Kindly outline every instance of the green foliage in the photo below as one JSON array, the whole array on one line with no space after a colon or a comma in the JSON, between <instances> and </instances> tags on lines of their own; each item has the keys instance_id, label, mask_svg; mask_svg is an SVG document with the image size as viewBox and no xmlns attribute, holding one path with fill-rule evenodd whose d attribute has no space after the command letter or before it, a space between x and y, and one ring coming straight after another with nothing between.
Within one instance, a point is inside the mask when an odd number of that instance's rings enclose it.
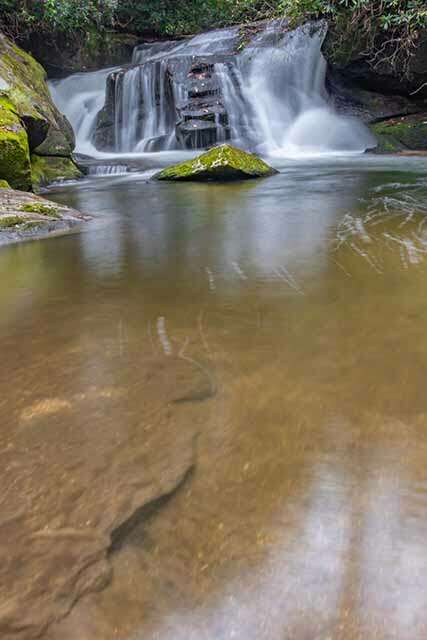
<instances>
[{"instance_id":1,"label":"green foliage","mask_svg":"<svg viewBox=\"0 0 427 640\"><path fill-rule=\"evenodd\" d=\"M50 205L46 205L42 203L34 202L29 202L21 205L21 211L31 213L36 213L40 215L43 215L55 218L59 218L60 216L56 207Z\"/></svg>"},{"instance_id":2,"label":"green foliage","mask_svg":"<svg viewBox=\"0 0 427 640\"><path fill-rule=\"evenodd\" d=\"M411 46L419 30L427 27L427 9L426 0L188 0L184 1L166 0L0 0L0 27L15 36L23 34L42 33L48 38L56 38L61 34L68 38L72 37L81 38L110 29L135 33L142 35L176 36L193 33L210 28L274 17L285 17L293 25L309 19L326 17L348 37L361 30L366 32L372 43L379 34L401 39L400 47Z\"/></svg>"},{"instance_id":3,"label":"green foliage","mask_svg":"<svg viewBox=\"0 0 427 640\"><path fill-rule=\"evenodd\" d=\"M101 28L113 22L118 0L0 0L0 20L8 29L16 34L23 29L30 31L56 32L67 34L77 31L89 30L95 26Z\"/></svg>"},{"instance_id":4,"label":"green foliage","mask_svg":"<svg viewBox=\"0 0 427 640\"><path fill-rule=\"evenodd\" d=\"M358 22L362 19L374 26L386 31L395 27L404 27L423 28L427 27L427 8L425 0L337 0L333 1L327 0L279 0L277 9L292 20L299 21L303 18L310 18L329 17L335 20L343 17L350 22Z\"/></svg>"},{"instance_id":5,"label":"green foliage","mask_svg":"<svg viewBox=\"0 0 427 640\"><path fill-rule=\"evenodd\" d=\"M8 229L19 225L25 222L25 218L24 218L20 216L12 215L8 215L10 216L0 216L0 230L3 229Z\"/></svg>"}]
</instances>

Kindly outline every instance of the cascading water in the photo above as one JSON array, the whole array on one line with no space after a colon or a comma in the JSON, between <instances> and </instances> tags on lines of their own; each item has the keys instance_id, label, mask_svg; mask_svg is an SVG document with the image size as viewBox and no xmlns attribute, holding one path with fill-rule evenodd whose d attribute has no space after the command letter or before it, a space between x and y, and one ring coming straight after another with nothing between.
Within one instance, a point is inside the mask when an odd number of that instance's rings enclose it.
<instances>
[{"instance_id":1,"label":"cascading water","mask_svg":"<svg viewBox=\"0 0 427 640\"><path fill-rule=\"evenodd\" d=\"M321 52L321 48L326 32L324 26L314 31L306 26L285 34L278 39L271 38L267 28L236 60L236 64L217 64L216 69L221 82L224 103L230 120L231 138L240 144L249 141L260 152L272 155L350 151L363 151L375 143L368 129L358 119L339 116L328 103L328 97L325 87L326 70L327 64Z\"/></svg>"},{"instance_id":2,"label":"cascading water","mask_svg":"<svg viewBox=\"0 0 427 640\"><path fill-rule=\"evenodd\" d=\"M77 151L91 155L134 154L175 149L197 149L228 140L242 147L256 150L265 155L286 155L322 153L362 152L376 143L368 130L358 119L339 116L331 105L325 88L326 62L320 50L327 28L322 22L308 25L289 32L284 31L280 22L270 22L239 55L235 53L239 43L239 29L218 30L185 41L141 45L134 50L132 65L122 70L110 70L76 75L52 85L53 96L58 106L69 118L76 132ZM108 135L103 137L98 134L103 126ZM109 87L104 107L105 85Z\"/></svg>"},{"instance_id":3,"label":"cascading water","mask_svg":"<svg viewBox=\"0 0 427 640\"><path fill-rule=\"evenodd\" d=\"M141 67L137 66L131 69L121 76L121 81L116 84L115 143L115 150L120 153L133 152L141 152L155 150L156 139L162 138L161 145L163 149L173 148L175 117L175 106L172 86L168 74L167 64L165 59L148 63Z\"/></svg>"},{"instance_id":4,"label":"cascading water","mask_svg":"<svg viewBox=\"0 0 427 640\"><path fill-rule=\"evenodd\" d=\"M74 74L62 80L51 81L49 85L53 100L60 111L66 115L72 126L76 137L76 152L93 156L97 156L97 150L92 141L92 136L98 114L104 105L106 81L113 69L105 69L95 72Z\"/></svg>"}]
</instances>

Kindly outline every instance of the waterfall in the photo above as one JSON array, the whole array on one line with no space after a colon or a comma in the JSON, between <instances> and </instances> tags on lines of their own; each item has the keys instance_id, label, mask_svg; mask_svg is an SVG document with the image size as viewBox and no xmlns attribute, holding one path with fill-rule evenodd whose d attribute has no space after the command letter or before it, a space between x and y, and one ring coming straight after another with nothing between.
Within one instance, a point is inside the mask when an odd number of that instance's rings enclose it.
<instances>
[{"instance_id":1,"label":"waterfall","mask_svg":"<svg viewBox=\"0 0 427 640\"><path fill-rule=\"evenodd\" d=\"M230 119L231 137L237 144L251 143L259 152L271 155L349 151L363 151L374 144L373 137L365 126L354 118L339 116L329 104L325 84L327 64L321 52L321 48L325 34L324 26L314 32L308 24L286 34L272 42L267 39L268 31L262 35L237 58L235 65L217 64L216 69L221 82L224 104Z\"/></svg>"},{"instance_id":2,"label":"waterfall","mask_svg":"<svg viewBox=\"0 0 427 640\"><path fill-rule=\"evenodd\" d=\"M162 149L168 149L172 147L175 130L175 108L173 92L168 75L167 63L164 59L132 68L120 76L120 80L116 85L115 107L116 105L115 122L116 137L115 150L122 153L151 151L157 139L162 138Z\"/></svg>"},{"instance_id":3,"label":"waterfall","mask_svg":"<svg viewBox=\"0 0 427 640\"><path fill-rule=\"evenodd\" d=\"M255 150L264 155L283 155L354 152L362 152L376 143L369 131L359 120L336 114L330 102L325 86L326 62L320 50L327 30L323 22L308 24L288 32L279 21L271 21L237 55L240 39L238 28L218 30L179 42L144 44L135 48L131 65L125 68L78 75L51 84L52 95L57 105L69 118L76 133L77 151L91 155L137 154L177 149L198 149L229 140L241 147Z\"/></svg>"},{"instance_id":4,"label":"waterfall","mask_svg":"<svg viewBox=\"0 0 427 640\"><path fill-rule=\"evenodd\" d=\"M60 111L66 115L72 126L76 137L76 152L89 155L97 155L97 151L92 141L92 134L96 123L97 115L104 105L106 81L113 69L104 69L99 71L86 73L78 73L61 80L49 81L49 87L53 100Z\"/></svg>"}]
</instances>

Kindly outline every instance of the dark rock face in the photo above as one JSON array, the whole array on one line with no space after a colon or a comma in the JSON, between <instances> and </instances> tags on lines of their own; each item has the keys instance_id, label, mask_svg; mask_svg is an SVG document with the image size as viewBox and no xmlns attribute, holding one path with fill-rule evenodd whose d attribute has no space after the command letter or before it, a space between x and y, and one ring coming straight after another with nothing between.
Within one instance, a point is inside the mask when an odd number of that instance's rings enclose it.
<instances>
[{"instance_id":1,"label":"dark rock face","mask_svg":"<svg viewBox=\"0 0 427 640\"><path fill-rule=\"evenodd\" d=\"M422 32L417 45L409 61L406 77L399 76L387 57L387 48L381 61L374 64L364 50L362 38L360 44L355 45L352 53L341 57L335 53L342 46L338 41L337 35L331 30L326 39L324 47L324 54L332 70L345 78L348 84L364 90L389 96L402 96L417 100L427 99L427 31Z\"/></svg>"},{"instance_id":2,"label":"dark rock face","mask_svg":"<svg viewBox=\"0 0 427 640\"><path fill-rule=\"evenodd\" d=\"M102 36L87 39L81 42L70 41L60 43L60 46L47 44L44 38L38 37L33 33L30 41L24 43L26 48L45 68L50 78L61 78L73 73L96 70L101 68L117 66L128 63L132 56L132 52L138 43L138 38L132 34L112 33L103 33Z\"/></svg>"},{"instance_id":3,"label":"dark rock face","mask_svg":"<svg viewBox=\"0 0 427 640\"><path fill-rule=\"evenodd\" d=\"M123 74L123 71L118 71L110 74L107 79L106 86L106 93L105 104L103 108L99 113L97 119L97 124L93 136L93 140L96 147L101 150L114 150L116 143L116 134L115 130L116 114L116 100L115 102L116 86L118 85Z\"/></svg>"},{"instance_id":4,"label":"dark rock face","mask_svg":"<svg viewBox=\"0 0 427 640\"><path fill-rule=\"evenodd\" d=\"M423 108L421 104L404 96L400 95L383 94L379 92L370 91L359 86L348 80L344 72L329 68L327 76L327 90L336 109L339 113L353 115L368 123L402 115L412 114L420 112Z\"/></svg>"}]
</instances>

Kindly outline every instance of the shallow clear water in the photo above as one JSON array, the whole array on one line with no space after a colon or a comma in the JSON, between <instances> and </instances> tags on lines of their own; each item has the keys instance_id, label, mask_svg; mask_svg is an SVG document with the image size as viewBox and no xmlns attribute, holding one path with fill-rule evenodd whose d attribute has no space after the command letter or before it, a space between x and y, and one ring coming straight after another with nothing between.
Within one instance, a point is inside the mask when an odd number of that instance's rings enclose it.
<instances>
[{"instance_id":1,"label":"shallow clear water","mask_svg":"<svg viewBox=\"0 0 427 640\"><path fill-rule=\"evenodd\" d=\"M235 638L240 639L353 640L364 638L411 640L425 637L427 630L427 410L427 160L412 158L352 157L281 162L282 174L265 180L232 184L156 184L137 174L96 179L51 190L50 197L95 215L95 221L79 234L4 248L0 253L0 279L2 364L1 398L21 381L28 396L48 386L53 396L64 397L95 383L113 385L121 378L116 356L130 372L147 347L165 358L183 349L214 381L217 391L210 416L197 441L197 468L185 487L154 516L134 531L113 560L116 575L110 588L80 602L66 621L49 636L63 640ZM126 415L141 411L136 396Z\"/></svg>"}]
</instances>

